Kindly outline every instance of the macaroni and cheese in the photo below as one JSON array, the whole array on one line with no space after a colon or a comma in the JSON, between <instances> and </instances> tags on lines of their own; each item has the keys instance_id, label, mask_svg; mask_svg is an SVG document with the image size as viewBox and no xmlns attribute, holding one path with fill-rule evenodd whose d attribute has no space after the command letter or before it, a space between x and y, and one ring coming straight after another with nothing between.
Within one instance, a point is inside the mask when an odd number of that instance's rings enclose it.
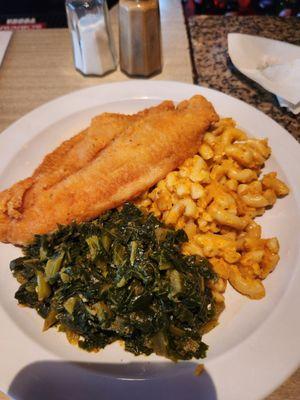
<instances>
[{"instance_id":1,"label":"macaroni and cheese","mask_svg":"<svg viewBox=\"0 0 300 400\"><path fill-rule=\"evenodd\" d=\"M260 177L265 162L271 154L271 150L266 139L253 139L248 137L245 132L237 128L235 122L229 118L224 118L214 125L213 129L205 134L198 154L186 160L179 169L170 173L153 188L138 199L136 203L148 212L150 212L167 224L186 231L189 241L182 246L184 254L197 254L209 259L219 278L217 282L212 282L211 286L217 302L223 302L227 281L239 292L253 299L260 299L265 296L265 289L262 282L276 266L279 260L279 244L276 238L261 238L261 228L254 220L256 216L260 216L275 203L277 198L288 194L289 190L285 183L278 179L275 171Z\"/></svg>"}]
</instances>

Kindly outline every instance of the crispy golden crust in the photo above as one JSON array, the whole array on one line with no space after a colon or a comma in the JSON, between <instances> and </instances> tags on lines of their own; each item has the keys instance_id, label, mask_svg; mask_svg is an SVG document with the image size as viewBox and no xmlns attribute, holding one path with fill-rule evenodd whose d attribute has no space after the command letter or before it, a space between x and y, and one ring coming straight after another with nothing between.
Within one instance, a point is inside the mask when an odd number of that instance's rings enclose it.
<instances>
[{"instance_id":1,"label":"crispy golden crust","mask_svg":"<svg viewBox=\"0 0 300 400\"><path fill-rule=\"evenodd\" d=\"M46 155L43 161L34 172L33 176L35 177L43 175L50 174L54 172L56 173L58 168L63 168L68 162L68 156L76 147L81 145L87 133L88 129L86 129L79 133L68 140L65 141L58 147L52 152Z\"/></svg>"},{"instance_id":2,"label":"crispy golden crust","mask_svg":"<svg viewBox=\"0 0 300 400\"><path fill-rule=\"evenodd\" d=\"M201 141L202 135L218 118L211 104L201 96L195 96L188 101L183 102L175 109L171 102L167 102L151 111L147 110L132 117L131 122L117 135L109 140L104 139L105 144L96 155L82 166L49 187L42 187L37 182L24 194L20 214L17 219L9 214L9 221L3 222L6 226L5 233L1 227L2 223L0 218L0 240L20 244L29 242L35 233L44 233L54 230L58 224L67 224L74 220L80 221L88 220L97 216L107 209L117 206L146 190L189 157L196 153ZM101 116L92 122L91 131L98 125ZM122 121L129 116L121 116L116 121ZM83 147L81 138L78 142L79 150ZM104 118L110 114L103 114ZM84 154L89 152L85 149ZM101 135L91 135L96 137ZM5 212L7 218L7 208Z\"/></svg>"},{"instance_id":3,"label":"crispy golden crust","mask_svg":"<svg viewBox=\"0 0 300 400\"><path fill-rule=\"evenodd\" d=\"M92 119L90 127L69 139L64 142L50 154L46 155L42 163L34 172L33 177L47 179L53 174L57 180L52 179L51 184L56 183L71 174L80 169L93 159L104 148L117 136L132 123L146 115L169 109L173 107L173 103L169 101L165 101L159 105L145 110L133 115L126 115L111 113L104 113Z\"/></svg>"},{"instance_id":4,"label":"crispy golden crust","mask_svg":"<svg viewBox=\"0 0 300 400\"><path fill-rule=\"evenodd\" d=\"M104 113L92 119L90 127L81 132L70 139L65 141L52 152L45 156L43 161L34 172L32 176L14 185L9 189L0 194L0 218L2 212L11 218L17 218L20 214L20 210L22 206L24 197L26 192L26 206L33 205L41 190L49 189L70 175L78 171L90 162L116 137L131 124L146 115L152 114L175 107L171 101L165 101L159 105L145 110L133 115L126 115L110 113ZM5 215L1 218L5 221Z\"/></svg>"}]
</instances>

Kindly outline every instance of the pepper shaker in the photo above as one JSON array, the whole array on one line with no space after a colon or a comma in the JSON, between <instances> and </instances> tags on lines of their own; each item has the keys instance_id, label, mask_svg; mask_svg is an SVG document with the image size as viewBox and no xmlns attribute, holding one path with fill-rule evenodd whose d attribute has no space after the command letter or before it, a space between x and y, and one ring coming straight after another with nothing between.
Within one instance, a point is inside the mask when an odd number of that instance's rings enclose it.
<instances>
[{"instance_id":1,"label":"pepper shaker","mask_svg":"<svg viewBox=\"0 0 300 400\"><path fill-rule=\"evenodd\" d=\"M120 66L122 71L129 75L142 76L148 76L161 71L162 67L161 32L159 6L158 0L120 0L119 5L119 35L120 57Z\"/></svg>"},{"instance_id":2,"label":"pepper shaker","mask_svg":"<svg viewBox=\"0 0 300 400\"><path fill-rule=\"evenodd\" d=\"M115 48L112 30L110 24L106 0L66 0L65 4L66 8L69 28L71 34L73 49L73 55L75 67L85 75L102 75L115 69L117 65Z\"/></svg>"}]
</instances>

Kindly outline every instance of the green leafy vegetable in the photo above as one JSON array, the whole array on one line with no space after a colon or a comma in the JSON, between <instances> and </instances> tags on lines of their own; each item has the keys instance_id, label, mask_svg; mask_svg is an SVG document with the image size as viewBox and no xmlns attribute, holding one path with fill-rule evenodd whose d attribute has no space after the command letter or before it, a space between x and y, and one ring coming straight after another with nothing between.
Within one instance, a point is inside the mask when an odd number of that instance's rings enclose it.
<instances>
[{"instance_id":1,"label":"green leafy vegetable","mask_svg":"<svg viewBox=\"0 0 300 400\"><path fill-rule=\"evenodd\" d=\"M202 342L202 333L206 331L206 327L214 325L217 314L208 281L216 278L208 261L199 257L182 255L180 251L181 244L188 239L183 231L176 231L165 226L152 215L145 215L133 205L128 203L120 210L115 209L90 222L63 226L52 234L36 236L34 243L23 248L24 256L11 262L10 267L14 275L21 284L15 296L20 303L36 309L45 320L44 329L54 326L65 332L72 343L76 341L81 348L91 351L98 350L117 340L124 340L126 350L138 355L156 353L174 360L205 357L207 345Z\"/></svg>"},{"instance_id":2,"label":"green leafy vegetable","mask_svg":"<svg viewBox=\"0 0 300 400\"><path fill-rule=\"evenodd\" d=\"M40 271L37 271L37 283L36 290L38 297L38 301L42 301L48 297L49 297L51 293L51 289L45 278L44 274Z\"/></svg>"},{"instance_id":3,"label":"green leafy vegetable","mask_svg":"<svg viewBox=\"0 0 300 400\"><path fill-rule=\"evenodd\" d=\"M47 281L51 281L55 277L59 270L61 266L63 260L64 254L64 252L59 253L61 254L56 255L48 260L45 267L45 273L46 279ZM41 260L45 260L46 258L42 255ZM40 254L43 254L44 253L40 252Z\"/></svg>"}]
</instances>

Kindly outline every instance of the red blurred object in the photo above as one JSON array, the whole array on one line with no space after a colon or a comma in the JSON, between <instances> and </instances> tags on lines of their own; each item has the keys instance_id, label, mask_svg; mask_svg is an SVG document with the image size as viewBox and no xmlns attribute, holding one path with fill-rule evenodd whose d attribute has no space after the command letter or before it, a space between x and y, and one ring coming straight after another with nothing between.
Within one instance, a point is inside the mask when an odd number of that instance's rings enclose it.
<instances>
[{"instance_id":1,"label":"red blurred object","mask_svg":"<svg viewBox=\"0 0 300 400\"><path fill-rule=\"evenodd\" d=\"M238 1L240 8L245 8L245 9L251 6L251 0L238 0Z\"/></svg>"},{"instance_id":2,"label":"red blurred object","mask_svg":"<svg viewBox=\"0 0 300 400\"><path fill-rule=\"evenodd\" d=\"M254 1L248 0L238 0L239 10L239 15L249 15L256 14L255 5L254 6Z\"/></svg>"},{"instance_id":3,"label":"red blurred object","mask_svg":"<svg viewBox=\"0 0 300 400\"><path fill-rule=\"evenodd\" d=\"M6 31L25 30L35 30L42 29L46 28L46 24L44 23L23 24L18 24L20 23L16 24L5 24L0 25L0 31Z\"/></svg>"},{"instance_id":4,"label":"red blurred object","mask_svg":"<svg viewBox=\"0 0 300 400\"><path fill-rule=\"evenodd\" d=\"M253 15L257 14L262 15L277 15L285 17L292 16L299 16L300 10L300 0L183 0L185 13L187 17L197 14L210 15L216 15L220 14L231 15Z\"/></svg>"},{"instance_id":5,"label":"red blurred object","mask_svg":"<svg viewBox=\"0 0 300 400\"><path fill-rule=\"evenodd\" d=\"M219 11L216 13L220 13L224 14L226 9L227 1L228 0L213 0L214 5L217 11Z\"/></svg>"}]
</instances>

